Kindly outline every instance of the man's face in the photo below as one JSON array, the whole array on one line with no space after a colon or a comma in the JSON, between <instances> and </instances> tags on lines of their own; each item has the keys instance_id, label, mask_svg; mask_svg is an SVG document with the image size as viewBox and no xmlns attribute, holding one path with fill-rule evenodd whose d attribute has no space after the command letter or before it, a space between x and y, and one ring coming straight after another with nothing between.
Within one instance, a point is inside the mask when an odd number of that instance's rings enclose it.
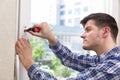
<instances>
[{"instance_id":1,"label":"man's face","mask_svg":"<svg viewBox=\"0 0 120 80\"><path fill-rule=\"evenodd\" d=\"M83 48L87 50L94 50L100 45L101 39L102 34L101 29L100 29L95 25L95 21L93 20L88 20L86 24L85 25L85 31L81 36L82 39L83 37Z\"/></svg>"}]
</instances>

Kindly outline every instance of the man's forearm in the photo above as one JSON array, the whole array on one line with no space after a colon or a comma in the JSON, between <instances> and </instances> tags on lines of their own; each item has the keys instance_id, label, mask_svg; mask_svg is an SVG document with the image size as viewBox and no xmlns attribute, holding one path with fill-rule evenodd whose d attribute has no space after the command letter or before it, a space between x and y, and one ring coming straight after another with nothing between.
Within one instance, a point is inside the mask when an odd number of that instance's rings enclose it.
<instances>
[{"instance_id":1,"label":"man's forearm","mask_svg":"<svg viewBox=\"0 0 120 80\"><path fill-rule=\"evenodd\" d=\"M58 41L55 37L54 35L51 35L48 40L50 46L52 46L56 45Z\"/></svg>"},{"instance_id":2,"label":"man's forearm","mask_svg":"<svg viewBox=\"0 0 120 80\"><path fill-rule=\"evenodd\" d=\"M28 71L28 75L30 79L31 80L57 80L57 79L48 73L43 71L44 70L41 70L37 64L33 64L33 66L32 64Z\"/></svg>"},{"instance_id":3,"label":"man's forearm","mask_svg":"<svg viewBox=\"0 0 120 80\"><path fill-rule=\"evenodd\" d=\"M32 60L28 61L27 60L25 64L25 61L23 64L26 70L28 71L31 65L35 64L36 63Z\"/></svg>"}]
</instances>

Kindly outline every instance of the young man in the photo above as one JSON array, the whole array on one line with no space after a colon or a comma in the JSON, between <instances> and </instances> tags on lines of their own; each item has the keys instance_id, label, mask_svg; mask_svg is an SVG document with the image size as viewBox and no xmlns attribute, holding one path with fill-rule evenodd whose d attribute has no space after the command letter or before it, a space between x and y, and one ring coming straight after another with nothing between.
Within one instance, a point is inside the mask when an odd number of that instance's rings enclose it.
<instances>
[{"instance_id":1,"label":"young man","mask_svg":"<svg viewBox=\"0 0 120 80\"><path fill-rule=\"evenodd\" d=\"M93 50L95 51L97 55L93 56L87 55L82 55L71 52L68 48L61 44L55 37L51 31L48 24L46 23L45 22L37 25L34 25L34 27L40 27L41 31L38 33L34 33L36 32L29 31L29 33L35 36L36 36L47 39L50 47L55 54L61 61L63 64L64 65L73 69L79 71L79 73L77 77L68 79L66 80L120 80L120 47L116 46L116 41L118 33L118 29L117 24L114 18L111 16L107 14L103 13L93 13L95 14L91 14L84 18L81 22L84 27L85 31L84 32L81 36L82 39L83 37L83 48L86 50ZM49 74L41 70L35 62L33 61L32 56L32 50L29 41L23 38L20 38L16 43L16 50L22 63L28 72L28 74L31 80L58 80Z\"/></svg>"}]
</instances>

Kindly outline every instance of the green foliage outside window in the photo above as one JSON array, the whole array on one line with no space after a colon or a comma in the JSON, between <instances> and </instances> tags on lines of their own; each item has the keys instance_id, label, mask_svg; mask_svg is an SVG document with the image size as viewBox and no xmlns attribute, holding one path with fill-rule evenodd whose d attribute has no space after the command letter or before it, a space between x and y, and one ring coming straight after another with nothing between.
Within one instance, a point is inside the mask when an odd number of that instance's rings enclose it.
<instances>
[{"instance_id":1,"label":"green foliage outside window","mask_svg":"<svg viewBox=\"0 0 120 80\"><path fill-rule=\"evenodd\" d=\"M33 56L32 54L34 61L35 59L36 63L39 63L40 60L46 60L46 62L48 58L51 57L52 54L52 60L51 61L46 63L44 62L40 62L39 66L40 64L40 66L45 65L46 65L52 70L54 71L54 74L51 74L56 77L61 77L66 78L70 77L71 73L75 72L73 70L66 67L62 65L58 58L56 58L56 57L53 53L51 54L47 52L46 53L45 46L48 46L47 41L43 39L34 37L31 37L30 41L32 48L33 52ZM49 71L51 70L48 71L47 69L46 72L47 70L49 74L50 72Z\"/></svg>"},{"instance_id":2,"label":"green foliage outside window","mask_svg":"<svg viewBox=\"0 0 120 80\"><path fill-rule=\"evenodd\" d=\"M33 38L35 37L31 37L30 42L32 46L33 50L32 48L33 52L33 56L32 54L34 60L37 62L40 60L46 59L47 56L49 56L49 53L46 52L44 47L46 43L46 41L40 38L35 38L37 37Z\"/></svg>"}]
</instances>

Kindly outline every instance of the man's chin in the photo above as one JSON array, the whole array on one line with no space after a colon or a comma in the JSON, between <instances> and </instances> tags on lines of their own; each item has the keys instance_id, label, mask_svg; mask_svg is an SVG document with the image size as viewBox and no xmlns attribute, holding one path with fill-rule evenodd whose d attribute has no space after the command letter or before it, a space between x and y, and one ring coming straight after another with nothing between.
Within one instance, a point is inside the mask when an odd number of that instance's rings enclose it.
<instances>
[{"instance_id":1,"label":"man's chin","mask_svg":"<svg viewBox=\"0 0 120 80\"><path fill-rule=\"evenodd\" d=\"M91 50L90 47L84 46L83 45L83 49L87 50Z\"/></svg>"}]
</instances>

